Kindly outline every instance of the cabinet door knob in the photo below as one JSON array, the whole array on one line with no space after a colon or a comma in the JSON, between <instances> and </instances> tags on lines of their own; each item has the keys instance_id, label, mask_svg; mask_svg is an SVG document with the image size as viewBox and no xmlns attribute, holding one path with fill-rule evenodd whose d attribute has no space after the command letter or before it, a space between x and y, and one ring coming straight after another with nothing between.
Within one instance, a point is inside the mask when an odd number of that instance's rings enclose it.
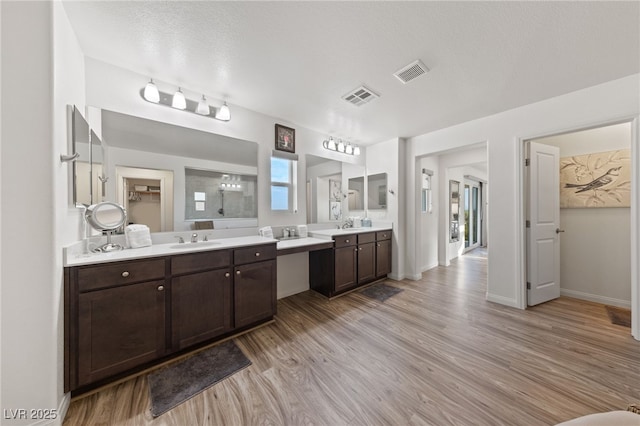
<instances>
[{"instance_id":1,"label":"cabinet door knob","mask_svg":"<svg viewBox=\"0 0 640 426\"><path fill-rule=\"evenodd\" d=\"M362 251L362 247L361 247L357 249L360 251Z\"/></svg>"},{"instance_id":2,"label":"cabinet door knob","mask_svg":"<svg viewBox=\"0 0 640 426\"><path fill-rule=\"evenodd\" d=\"M161 285L157 287L158 292L159 291L163 291L164 290L164 286Z\"/></svg>"},{"instance_id":3,"label":"cabinet door knob","mask_svg":"<svg viewBox=\"0 0 640 426\"><path fill-rule=\"evenodd\" d=\"M348 243L351 241L348 239L346 239L345 242Z\"/></svg>"},{"instance_id":4,"label":"cabinet door knob","mask_svg":"<svg viewBox=\"0 0 640 426\"><path fill-rule=\"evenodd\" d=\"M239 271L238 269L236 272L236 275L240 275L241 273L240 269Z\"/></svg>"},{"instance_id":5,"label":"cabinet door knob","mask_svg":"<svg viewBox=\"0 0 640 426\"><path fill-rule=\"evenodd\" d=\"M377 247L380 247L382 245L379 243L377 243Z\"/></svg>"},{"instance_id":6,"label":"cabinet door knob","mask_svg":"<svg viewBox=\"0 0 640 426\"><path fill-rule=\"evenodd\" d=\"M382 235L384 239L385 238L388 236L385 234Z\"/></svg>"},{"instance_id":7,"label":"cabinet door knob","mask_svg":"<svg viewBox=\"0 0 640 426\"><path fill-rule=\"evenodd\" d=\"M225 277L230 277L230 273L228 271L226 274L225 272Z\"/></svg>"},{"instance_id":8,"label":"cabinet door knob","mask_svg":"<svg viewBox=\"0 0 640 426\"><path fill-rule=\"evenodd\" d=\"M259 251L258 253L257 251L255 254L256 257L259 257L260 255Z\"/></svg>"},{"instance_id":9,"label":"cabinet door knob","mask_svg":"<svg viewBox=\"0 0 640 426\"><path fill-rule=\"evenodd\" d=\"M125 271L121 273L122 277L128 277L130 275L128 271Z\"/></svg>"},{"instance_id":10,"label":"cabinet door knob","mask_svg":"<svg viewBox=\"0 0 640 426\"><path fill-rule=\"evenodd\" d=\"M355 247L354 252L357 252L358 250L358 248L356 248Z\"/></svg>"}]
</instances>

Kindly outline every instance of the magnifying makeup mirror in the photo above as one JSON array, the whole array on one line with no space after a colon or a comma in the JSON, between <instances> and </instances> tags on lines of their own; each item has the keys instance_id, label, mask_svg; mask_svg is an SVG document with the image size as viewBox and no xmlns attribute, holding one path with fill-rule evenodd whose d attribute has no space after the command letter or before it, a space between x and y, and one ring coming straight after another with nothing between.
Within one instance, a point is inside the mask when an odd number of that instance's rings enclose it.
<instances>
[{"instance_id":1,"label":"magnifying makeup mirror","mask_svg":"<svg viewBox=\"0 0 640 426\"><path fill-rule=\"evenodd\" d=\"M93 228L107 234L107 242L101 246L91 250L97 252L108 252L122 250L123 248L121 245L112 243L111 238L112 234L126 223L126 210L120 205L113 202L102 202L89 206L86 210L85 215L85 219Z\"/></svg>"}]
</instances>

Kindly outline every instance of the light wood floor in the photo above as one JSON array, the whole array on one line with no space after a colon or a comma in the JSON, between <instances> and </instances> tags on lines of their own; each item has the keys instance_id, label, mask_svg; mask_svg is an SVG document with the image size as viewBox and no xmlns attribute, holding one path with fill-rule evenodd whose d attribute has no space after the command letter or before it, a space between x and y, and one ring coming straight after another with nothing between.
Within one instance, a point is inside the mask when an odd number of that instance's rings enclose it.
<instances>
[{"instance_id":1,"label":"light wood floor","mask_svg":"<svg viewBox=\"0 0 640 426\"><path fill-rule=\"evenodd\" d=\"M390 283L405 290L381 304L357 292L330 301L311 291L279 300L277 322L235 339L254 364L156 419L151 419L146 377L139 377L71 403L64 425L316 425L547 425L590 413L626 408L629 403L640 401L640 342L633 340L628 328L610 324L603 305L564 298L524 311L486 302L486 259L482 256L462 256L447 268L439 267L425 273L422 280Z\"/></svg>"}]
</instances>

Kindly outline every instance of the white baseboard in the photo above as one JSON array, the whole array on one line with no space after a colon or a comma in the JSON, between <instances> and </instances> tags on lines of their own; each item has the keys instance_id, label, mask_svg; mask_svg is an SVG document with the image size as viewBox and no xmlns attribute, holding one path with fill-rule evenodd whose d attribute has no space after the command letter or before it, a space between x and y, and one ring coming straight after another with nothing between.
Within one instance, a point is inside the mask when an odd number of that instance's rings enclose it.
<instances>
[{"instance_id":1,"label":"white baseboard","mask_svg":"<svg viewBox=\"0 0 640 426\"><path fill-rule=\"evenodd\" d=\"M422 278L422 274L416 274L412 275L408 275L406 278L410 280L416 281L421 279Z\"/></svg>"},{"instance_id":2,"label":"white baseboard","mask_svg":"<svg viewBox=\"0 0 640 426\"><path fill-rule=\"evenodd\" d=\"M421 271L424 272L428 270L432 269L440 265L436 262L422 267Z\"/></svg>"},{"instance_id":3,"label":"white baseboard","mask_svg":"<svg viewBox=\"0 0 640 426\"><path fill-rule=\"evenodd\" d=\"M564 289L560 290L561 295L578 299L614 306L625 308L631 308L631 302L626 300L619 299L598 295L572 290Z\"/></svg>"},{"instance_id":4,"label":"white baseboard","mask_svg":"<svg viewBox=\"0 0 640 426\"><path fill-rule=\"evenodd\" d=\"M56 415L56 419L47 419L39 420L35 422L30 424L30 426L60 426L62 425L70 404L71 397L71 393L65 393L62 398L57 408Z\"/></svg>"},{"instance_id":5,"label":"white baseboard","mask_svg":"<svg viewBox=\"0 0 640 426\"><path fill-rule=\"evenodd\" d=\"M502 296L496 295L489 293L487 293L486 298L487 301L504 305L511 307L520 309L516 299L508 298Z\"/></svg>"},{"instance_id":6,"label":"white baseboard","mask_svg":"<svg viewBox=\"0 0 640 426\"><path fill-rule=\"evenodd\" d=\"M404 274L398 274L390 273L389 275L388 273L388 278L398 281L404 280L405 276Z\"/></svg>"}]
</instances>

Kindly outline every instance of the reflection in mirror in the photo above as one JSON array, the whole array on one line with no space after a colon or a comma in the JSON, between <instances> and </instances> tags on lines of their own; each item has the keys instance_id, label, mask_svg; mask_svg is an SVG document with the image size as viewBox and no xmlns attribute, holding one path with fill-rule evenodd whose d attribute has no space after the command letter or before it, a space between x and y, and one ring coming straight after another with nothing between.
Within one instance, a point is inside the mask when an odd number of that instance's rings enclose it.
<instances>
[{"instance_id":1,"label":"reflection in mirror","mask_svg":"<svg viewBox=\"0 0 640 426\"><path fill-rule=\"evenodd\" d=\"M72 152L77 153L78 157L73 164L73 201L74 205L88 206L92 204L91 195L91 161L90 130L88 124L77 107L73 106L71 110L72 146Z\"/></svg>"},{"instance_id":2,"label":"reflection in mirror","mask_svg":"<svg viewBox=\"0 0 640 426\"><path fill-rule=\"evenodd\" d=\"M367 176L367 188L368 196L367 200L368 204L368 210L383 210L387 208L387 173L376 174Z\"/></svg>"},{"instance_id":3,"label":"reflection in mirror","mask_svg":"<svg viewBox=\"0 0 640 426\"><path fill-rule=\"evenodd\" d=\"M348 205L349 212L350 211L364 210L364 176L358 176L360 177L348 178L348 193L347 195Z\"/></svg>"},{"instance_id":4,"label":"reflection in mirror","mask_svg":"<svg viewBox=\"0 0 640 426\"><path fill-rule=\"evenodd\" d=\"M305 158L306 164L306 195L307 223L337 222L342 221L351 216L364 216L364 206L358 204L351 206L349 196L351 178L358 178L362 181L361 194L363 194L365 167L360 165L333 160L313 155L307 154Z\"/></svg>"},{"instance_id":5,"label":"reflection in mirror","mask_svg":"<svg viewBox=\"0 0 640 426\"><path fill-rule=\"evenodd\" d=\"M257 218L257 175L247 175L231 174L207 170L185 168L185 190L186 194L185 201L185 220L222 219L226 217L235 218Z\"/></svg>"},{"instance_id":6,"label":"reflection in mirror","mask_svg":"<svg viewBox=\"0 0 640 426\"><path fill-rule=\"evenodd\" d=\"M194 194L186 191L186 169L208 170L231 175L257 176L258 148L257 143L111 111L101 109L103 143L109 166L105 171L108 178L110 174L115 175L114 167L124 166L128 169L166 171L171 173L176 186L165 184L161 189L161 193L157 194L152 191L138 191L143 202L150 203L159 198L161 203L165 203L162 231L175 231L192 229L195 221L186 217L187 203L192 202L195 209ZM224 193L224 219L218 219L220 216L207 217L216 220L216 228L223 227L257 227L256 213L252 219L241 218L232 222L233 212L246 210L245 198ZM129 195L120 182L113 183L114 179L107 181L105 199L113 199L129 203L129 209L141 207L142 203L134 201L126 201ZM132 210L130 219L138 223L144 223L154 232L153 224L145 223L146 219L140 219L139 213ZM134 185L155 187L159 184L132 181L129 186ZM160 179L157 177L141 176L137 174L130 178L149 179ZM165 192L169 190L173 191L170 197ZM219 226L219 220L225 221ZM255 200L254 207L257 213Z\"/></svg>"}]
</instances>

